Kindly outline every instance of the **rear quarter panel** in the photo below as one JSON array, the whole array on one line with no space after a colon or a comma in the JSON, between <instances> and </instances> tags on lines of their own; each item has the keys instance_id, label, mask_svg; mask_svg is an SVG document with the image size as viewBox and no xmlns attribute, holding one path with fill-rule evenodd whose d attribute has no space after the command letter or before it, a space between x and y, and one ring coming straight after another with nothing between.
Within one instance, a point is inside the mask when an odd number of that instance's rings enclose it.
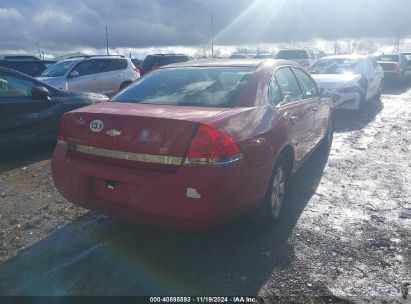
<instances>
[{"instance_id":1,"label":"rear quarter panel","mask_svg":"<svg viewBox=\"0 0 411 304\"><path fill-rule=\"evenodd\" d=\"M275 162L281 150L290 140L288 128L283 118L275 108L270 103L268 99L268 88L271 75L271 69L265 68L255 74L243 89L240 96L236 107L212 118L208 122L213 124L219 128L223 129L233 136L239 145L244 158L242 162L248 173L245 193L249 195L247 201L254 201L263 197L266 191L269 179ZM245 107L247 104L252 106Z\"/></svg>"}]
</instances>

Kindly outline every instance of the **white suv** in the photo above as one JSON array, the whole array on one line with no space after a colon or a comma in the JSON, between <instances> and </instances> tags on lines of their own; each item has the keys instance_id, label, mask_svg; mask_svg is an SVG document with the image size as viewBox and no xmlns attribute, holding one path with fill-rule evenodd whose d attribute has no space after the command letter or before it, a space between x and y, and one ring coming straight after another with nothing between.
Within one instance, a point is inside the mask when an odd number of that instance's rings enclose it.
<instances>
[{"instance_id":1,"label":"white suv","mask_svg":"<svg viewBox=\"0 0 411 304\"><path fill-rule=\"evenodd\" d=\"M38 79L57 88L67 91L74 91L91 92L112 95L136 80L140 77L139 71L134 65L131 60L122 56L84 56L82 57L76 57L61 61L54 64L44 71Z\"/></svg>"}]
</instances>

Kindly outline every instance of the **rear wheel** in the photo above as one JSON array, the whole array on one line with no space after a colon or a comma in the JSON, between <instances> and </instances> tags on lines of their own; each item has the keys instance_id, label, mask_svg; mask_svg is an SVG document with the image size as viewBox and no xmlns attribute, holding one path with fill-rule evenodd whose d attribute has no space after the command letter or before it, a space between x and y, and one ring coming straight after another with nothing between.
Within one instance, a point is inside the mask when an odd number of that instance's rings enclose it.
<instances>
[{"instance_id":1,"label":"rear wheel","mask_svg":"<svg viewBox=\"0 0 411 304\"><path fill-rule=\"evenodd\" d=\"M320 144L320 149L328 152L331 148L332 143L333 139L334 128L333 127L333 122L334 121L330 120L326 135L322 141L321 146Z\"/></svg>"},{"instance_id":2,"label":"rear wheel","mask_svg":"<svg viewBox=\"0 0 411 304\"><path fill-rule=\"evenodd\" d=\"M258 207L255 213L255 219L258 224L265 226L272 226L277 223L284 205L285 198L289 175L289 166L286 160L281 155L275 165L270 179L267 191L265 196Z\"/></svg>"},{"instance_id":3,"label":"rear wheel","mask_svg":"<svg viewBox=\"0 0 411 304\"><path fill-rule=\"evenodd\" d=\"M377 101L380 101L381 99L383 87L383 79L381 79L378 91L375 97L376 102Z\"/></svg>"}]
</instances>

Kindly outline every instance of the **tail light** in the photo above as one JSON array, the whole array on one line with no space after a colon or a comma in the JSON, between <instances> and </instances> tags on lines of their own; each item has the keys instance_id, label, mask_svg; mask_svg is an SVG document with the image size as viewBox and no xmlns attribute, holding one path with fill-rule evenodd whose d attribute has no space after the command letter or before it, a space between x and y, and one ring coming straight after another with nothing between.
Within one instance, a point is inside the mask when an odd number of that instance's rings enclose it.
<instances>
[{"instance_id":1,"label":"tail light","mask_svg":"<svg viewBox=\"0 0 411 304\"><path fill-rule=\"evenodd\" d=\"M186 155L185 164L206 165L220 165L232 163L241 159L242 159L242 154L237 144L233 138L223 130L217 129L209 125L200 123L200 125L190 143L190 145Z\"/></svg>"},{"instance_id":2,"label":"tail light","mask_svg":"<svg viewBox=\"0 0 411 304\"><path fill-rule=\"evenodd\" d=\"M66 139L65 128L64 115L60 120L58 132L57 139L57 141L65 141Z\"/></svg>"},{"instance_id":3,"label":"tail light","mask_svg":"<svg viewBox=\"0 0 411 304\"><path fill-rule=\"evenodd\" d=\"M140 68L138 67L134 67L134 69L133 70L138 73L141 74L140 72Z\"/></svg>"}]
</instances>

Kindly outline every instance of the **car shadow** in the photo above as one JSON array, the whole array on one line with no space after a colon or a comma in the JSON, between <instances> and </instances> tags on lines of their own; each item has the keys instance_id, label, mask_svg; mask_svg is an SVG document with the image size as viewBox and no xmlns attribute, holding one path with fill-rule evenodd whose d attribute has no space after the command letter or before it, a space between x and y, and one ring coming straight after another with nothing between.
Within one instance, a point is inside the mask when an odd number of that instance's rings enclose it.
<instances>
[{"instance_id":1,"label":"car shadow","mask_svg":"<svg viewBox=\"0 0 411 304\"><path fill-rule=\"evenodd\" d=\"M403 83L390 79L388 79L384 80L383 90L382 92L383 94L392 95L400 95L408 91L411 87L411 77L404 82Z\"/></svg>"},{"instance_id":2,"label":"car shadow","mask_svg":"<svg viewBox=\"0 0 411 304\"><path fill-rule=\"evenodd\" d=\"M334 118L334 128L335 132L346 132L358 130L362 129L368 125L382 110L384 107L383 103L379 100L373 100L357 111L343 110L335 110L333 120Z\"/></svg>"},{"instance_id":3,"label":"car shadow","mask_svg":"<svg viewBox=\"0 0 411 304\"><path fill-rule=\"evenodd\" d=\"M0 152L0 173L22 167L27 166L34 163L51 158L52 152L55 146L55 142L48 142L46 143L38 144L16 150L7 152Z\"/></svg>"},{"instance_id":4,"label":"car shadow","mask_svg":"<svg viewBox=\"0 0 411 304\"><path fill-rule=\"evenodd\" d=\"M210 231L190 233L186 232L175 232L116 220L91 212L63 227L0 265L0 294L5 295L208 295L255 295L272 274L288 267L295 257L293 247L289 244L289 239L298 220L319 185L330 152L316 151L311 157L296 173L290 181L289 193L281 220L275 228L271 229L259 227L245 218L239 219Z\"/></svg>"}]
</instances>

